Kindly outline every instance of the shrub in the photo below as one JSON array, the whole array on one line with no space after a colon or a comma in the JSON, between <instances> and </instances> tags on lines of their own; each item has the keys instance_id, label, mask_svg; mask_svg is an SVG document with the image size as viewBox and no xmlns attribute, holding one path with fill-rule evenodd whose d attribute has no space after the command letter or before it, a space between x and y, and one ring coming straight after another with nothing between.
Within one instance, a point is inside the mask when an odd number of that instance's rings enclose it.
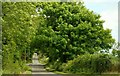
<instances>
[{"instance_id":1,"label":"shrub","mask_svg":"<svg viewBox=\"0 0 120 76\"><path fill-rule=\"evenodd\" d=\"M111 63L109 55L105 54L84 54L86 55L81 55L76 58L73 60L68 61L67 63L62 65L63 71L65 72L80 73L101 73L106 71L110 68L112 63Z\"/></svg>"},{"instance_id":2,"label":"shrub","mask_svg":"<svg viewBox=\"0 0 120 76\"><path fill-rule=\"evenodd\" d=\"M56 71L54 70L58 71L62 71L61 64L62 66L62 63L58 61L54 62L53 62L46 65L47 70L50 71ZM48 68L49 68L49 69L48 70Z\"/></svg>"},{"instance_id":3,"label":"shrub","mask_svg":"<svg viewBox=\"0 0 120 76\"><path fill-rule=\"evenodd\" d=\"M14 62L16 63L9 62L3 69L2 67L3 72L1 73L6 74L19 74L26 71L30 70L30 69L27 65L26 67L26 63L22 61L17 62L19 61Z\"/></svg>"}]
</instances>

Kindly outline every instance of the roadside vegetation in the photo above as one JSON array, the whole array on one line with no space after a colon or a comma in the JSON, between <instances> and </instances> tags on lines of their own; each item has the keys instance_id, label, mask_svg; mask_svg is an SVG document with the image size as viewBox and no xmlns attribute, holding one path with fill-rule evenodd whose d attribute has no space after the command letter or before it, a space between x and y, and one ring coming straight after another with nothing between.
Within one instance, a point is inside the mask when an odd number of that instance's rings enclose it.
<instances>
[{"instance_id":1,"label":"roadside vegetation","mask_svg":"<svg viewBox=\"0 0 120 76\"><path fill-rule=\"evenodd\" d=\"M46 69L53 72L57 73L68 74L93 74L116 73L116 74L120 73L120 53L119 46L120 48L120 43L116 42L115 39L112 38L111 33L112 30L108 29L104 29L103 25L104 21L104 20L99 19L102 17L98 14L94 13L94 11L91 11L85 7L83 2L76 3L74 2L36 2L38 3L32 2L3 2L2 5L3 12L2 21L2 54L2 63L3 71L2 69L3 74L16 74L27 73L29 74L31 70L30 67L26 66L27 63L31 63L32 56L34 52L38 53L40 63L46 64ZM109 52L112 51L111 53Z\"/></svg>"}]
</instances>

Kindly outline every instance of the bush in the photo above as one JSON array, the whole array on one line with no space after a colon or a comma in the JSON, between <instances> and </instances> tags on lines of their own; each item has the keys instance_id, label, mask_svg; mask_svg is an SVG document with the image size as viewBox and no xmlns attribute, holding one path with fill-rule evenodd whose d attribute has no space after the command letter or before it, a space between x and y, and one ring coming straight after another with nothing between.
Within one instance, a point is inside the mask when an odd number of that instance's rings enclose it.
<instances>
[{"instance_id":1,"label":"bush","mask_svg":"<svg viewBox=\"0 0 120 76\"><path fill-rule=\"evenodd\" d=\"M109 70L109 72L114 73L115 72L116 73L120 73L120 59L119 61L120 58L117 56L110 55L111 57L111 59L110 59L112 63L112 65Z\"/></svg>"},{"instance_id":2,"label":"bush","mask_svg":"<svg viewBox=\"0 0 120 76\"><path fill-rule=\"evenodd\" d=\"M81 55L76 58L73 60L69 61L65 64L62 65L63 71L65 72L80 73L89 73L87 74L96 73L101 73L106 71L110 69L108 68L110 68L112 63L111 63L109 55L105 54L84 54L86 55Z\"/></svg>"},{"instance_id":3,"label":"bush","mask_svg":"<svg viewBox=\"0 0 120 76\"><path fill-rule=\"evenodd\" d=\"M26 63L21 61L18 62L17 60L15 63L10 62L5 66L4 67L3 69L2 67L3 73L4 74L19 74L26 71L30 70L30 69L27 65L26 67ZM5 62L4 61L4 63L5 63Z\"/></svg>"},{"instance_id":4,"label":"bush","mask_svg":"<svg viewBox=\"0 0 120 76\"><path fill-rule=\"evenodd\" d=\"M54 70L58 71L62 71L61 64L62 66L62 63L58 61L56 61L56 62L48 64L47 67L48 69L49 67L49 71L56 71Z\"/></svg>"}]
</instances>

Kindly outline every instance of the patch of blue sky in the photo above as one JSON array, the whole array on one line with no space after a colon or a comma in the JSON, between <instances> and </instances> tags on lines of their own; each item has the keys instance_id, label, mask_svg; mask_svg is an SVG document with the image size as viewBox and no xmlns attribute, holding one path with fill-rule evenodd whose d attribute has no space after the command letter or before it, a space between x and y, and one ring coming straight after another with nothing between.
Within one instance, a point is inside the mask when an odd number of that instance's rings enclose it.
<instances>
[{"instance_id":1,"label":"patch of blue sky","mask_svg":"<svg viewBox=\"0 0 120 76\"><path fill-rule=\"evenodd\" d=\"M106 21L105 22L103 25L105 29L108 28L112 30L111 35L112 33L113 38L117 41L116 42L118 41L118 4L119 0L82 0L84 1L84 5L89 9L95 12L96 13L101 15L101 19Z\"/></svg>"}]
</instances>

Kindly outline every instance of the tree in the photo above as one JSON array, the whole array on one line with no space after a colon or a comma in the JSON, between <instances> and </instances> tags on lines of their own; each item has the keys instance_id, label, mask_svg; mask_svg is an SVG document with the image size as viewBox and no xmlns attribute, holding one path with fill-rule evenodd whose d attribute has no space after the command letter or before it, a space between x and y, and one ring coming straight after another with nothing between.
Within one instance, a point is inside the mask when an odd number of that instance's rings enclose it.
<instances>
[{"instance_id":1,"label":"tree","mask_svg":"<svg viewBox=\"0 0 120 76\"><path fill-rule=\"evenodd\" d=\"M69 2L65 3L61 2L49 2L45 3L41 3L38 5L40 9L41 9L39 18L40 17L44 18L44 22L38 26L38 33L37 31L36 36L33 40L31 46L31 48L37 48L37 49L42 51L45 55L49 57L49 62L59 61L61 62L65 62L74 58L78 55L84 54L87 53L94 54L92 53L97 52L103 50L107 50L111 48L113 44L114 40L111 35L111 30L109 29L104 30L103 25L104 21L100 19L100 15L96 14L85 7L82 2L80 2L77 4L74 2Z\"/></svg>"},{"instance_id":2,"label":"tree","mask_svg":"<svg viewBox=\"0 0 120 76\"><path fill-rule=\"evenodd\" d=\"M3 56L3 70L11 70L11 72L14 72L19 69L15 69L16 68L20 68L18 67L19 65L22 69L23 64L20 64L27 59L28 61L30 58L31 53L32 55L32 51L30 51L30 47L31 39L34 37L38 23L37 20L39 19L36 17L32 17L33 15L37 15L36 10L35 12L36 7L35 3L29 3L25 2L27 3L17 2L3 2L2 5L3 5L2 9L3 13L2 22L2 42L3 50L2 48L3 52L2 54ZM18 62L18 66L16 67L15 64L16 63ZM12 69L13 67L14 69Z\"/></svg>"}]
</instances>

